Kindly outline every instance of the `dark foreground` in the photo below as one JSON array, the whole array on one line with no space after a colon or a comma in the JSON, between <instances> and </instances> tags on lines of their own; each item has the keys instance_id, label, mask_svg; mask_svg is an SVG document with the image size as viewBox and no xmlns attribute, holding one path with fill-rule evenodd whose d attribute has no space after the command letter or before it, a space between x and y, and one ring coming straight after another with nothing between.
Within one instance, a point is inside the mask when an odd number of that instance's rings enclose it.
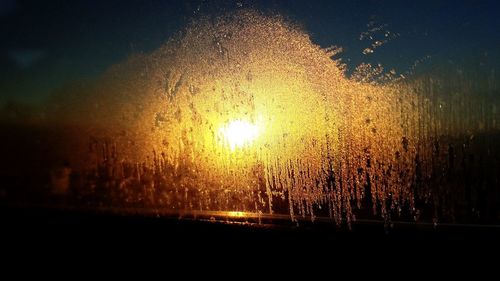
<instances>
[{"instance_id":1,"label":"dark foreground","mask_svg":"<svg viewBox=\"0 0 500 281\"><path fill-rule=\"evenodd\" d=\"M194 258L206 258L228 252L246 256L255 254L266 258L291 252L304 251L321 253L333 258L342 256L346 253L353 256L368 254L375 258L381 255L411 255L418 253L431 256L469 251L496 253L500 242L500 228L493 226L409 224L397 223L387 229L382 223L365 221L353 224L351 230L328 223L321 222L311 223L302 222L299 226L288 222L278 221L266 221L260 224L239 219L235 222L222 221L215 217L194 219L169 216L157 216L134 214L121 215L108 212L67 210L40 208L24 208L2 207L0 215L2 244L16 254L34 251L40 254L61 251L67 253L78 254L82 252L115 254L120 253L128 254L138 251L156 253L170 258L184 256Z\"/></svg>"}]
</instances>

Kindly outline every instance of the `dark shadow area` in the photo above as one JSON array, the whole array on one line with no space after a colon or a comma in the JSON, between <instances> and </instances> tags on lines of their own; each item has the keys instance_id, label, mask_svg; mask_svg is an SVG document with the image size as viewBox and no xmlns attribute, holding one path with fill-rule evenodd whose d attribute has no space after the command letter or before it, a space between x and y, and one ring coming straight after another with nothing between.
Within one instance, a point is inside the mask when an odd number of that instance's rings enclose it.
<instances>
[{"instance_id":1,"label":"dark shadow area","mask_svg":"<svg viewBox=\"0 0 500 281\"><path fill-rule=\"evenodd\" d=\"M374 255L378 257L399 255L416 257L421 254L430 255L431 259L456 253L463 254L469 251L480 252L491 252L499 246L500 228L489 226L454 225L396 224L388 228L379 222L362 222L354 223L351 230L344 227L337 227L331 223L303 223L298 227L287 222L271 224L240 223L211 220L195 220L170 217L135 215L117 215L109 213L82 211L63 211L55 209L33 208L21 209L2 207L0 218L2 224L1 239L9 250L18 253L53 251L74 254L103 252L113 256L122 253L147 252L158 253L167 259L204 253L200 258L204 259L216 255L233 252L238 256L245 256L256 253L260 255L311 252L331 255L332 260L357 256Z\"/></svg>"}]
</instances>

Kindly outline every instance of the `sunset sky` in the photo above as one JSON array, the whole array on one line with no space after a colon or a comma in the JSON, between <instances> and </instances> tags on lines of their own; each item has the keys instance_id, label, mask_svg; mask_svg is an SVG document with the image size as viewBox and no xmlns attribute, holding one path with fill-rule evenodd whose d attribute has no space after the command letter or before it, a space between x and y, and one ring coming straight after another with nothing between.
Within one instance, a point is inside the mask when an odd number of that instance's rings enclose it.
<instances>
[{"instance_id":1,"label":"sunset sky","mask_svg":"<svg viewBox=\"0 0 500 281\"><path fill-rule=\"evenodd\" d=\"M12 100L32 103L45 100L52 92L70 81L90 79L99 75L108 67L125 59L131 54L151 51L157 48L176 32L181 30L187 23L201 15L209 15L227 12L235 9L250 8L280 14L299 24L310 34L313 41L323 47L334 45L343 47L344 51L339 57L352 69L361 62L381 63L386 69L394 69L399 73L406 73L417 60L453 60L468 54L475 55L498 49L500 42L500 19L497 15L500 9L496 1L299 1L278 1L274 0L250 1L164 1L112 0L104 1L82 0L67 1L61 0L43 1L2 0L0 4L0 33L2 37L0 48L0 104ZM373 48L374 43L382 40L388 40Z\"/></svg>"}]
</instances>

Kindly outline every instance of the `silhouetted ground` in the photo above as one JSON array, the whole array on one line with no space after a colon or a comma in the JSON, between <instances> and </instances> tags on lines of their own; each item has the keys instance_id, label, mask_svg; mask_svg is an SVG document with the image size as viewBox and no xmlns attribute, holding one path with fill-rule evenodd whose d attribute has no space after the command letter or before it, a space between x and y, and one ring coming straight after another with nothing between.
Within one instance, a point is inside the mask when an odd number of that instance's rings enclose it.
<instances>
[{"instance_id":1,"label":"silhouetted ground","mask_svg":"<svg viewBox=\"0 0 500 281\"><path fill-rule=\"evenodd\" d=\"M494 251L498 246L500 238L500 228L489 226L441 225L435 226L424 224L396 224L391 228L385 228L381 222L362 222L354 223L350 231L345 227L339 228L330 223L303 223L298 227L287 221L268 224L231 223L214 220L196 220L138 215L119 215L103 212L99 212L37 208L23 208L3 207L0 213L1 229L1 242L15 253L27 253L34 251L40 253L56 251L74 254L85 253L108 252L111 256L120 253L152 252L165 257L187 256L193 259L209 259L214 255L219 255L227 251L246 256L252 253L257 253L257 257L262 256L270 257L290 252L300 253L304 251L325 254L333 260L344 254L364 257L371 255L370 259L388 255L393 256L423 254L434 258L438 255L448 255L456 252L462 254L466 251Z\"/></svg>"}]
</instances>

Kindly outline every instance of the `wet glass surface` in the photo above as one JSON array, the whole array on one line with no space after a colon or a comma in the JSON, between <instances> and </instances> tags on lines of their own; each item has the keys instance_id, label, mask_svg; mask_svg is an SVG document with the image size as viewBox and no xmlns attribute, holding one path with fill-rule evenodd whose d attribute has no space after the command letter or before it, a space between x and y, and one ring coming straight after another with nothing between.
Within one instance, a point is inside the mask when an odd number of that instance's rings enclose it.
<instances>
[{"instance_id":1,"label":"wet glass surface","mask_svg":"<svg viewBox=\"0 0 500 281\"><path fill-rule=\"evenodd\" d=\"M496 226L500 221L500 141L499 36L498 4L494 1L421 1L407 5L396 1L235 1L166 1L162 2L108 1L101 3L89 1L57 1L47 4L10 0L0 6L0 17L5 44L0 48L0 127L0 204L17 209L53 209L69 213L84 211L130 215L160 216L209 221L285 224L325 223L347 227L374 222L388 226L418 223L434 227L459 225Z\"/></svg>"}]
</instances>

